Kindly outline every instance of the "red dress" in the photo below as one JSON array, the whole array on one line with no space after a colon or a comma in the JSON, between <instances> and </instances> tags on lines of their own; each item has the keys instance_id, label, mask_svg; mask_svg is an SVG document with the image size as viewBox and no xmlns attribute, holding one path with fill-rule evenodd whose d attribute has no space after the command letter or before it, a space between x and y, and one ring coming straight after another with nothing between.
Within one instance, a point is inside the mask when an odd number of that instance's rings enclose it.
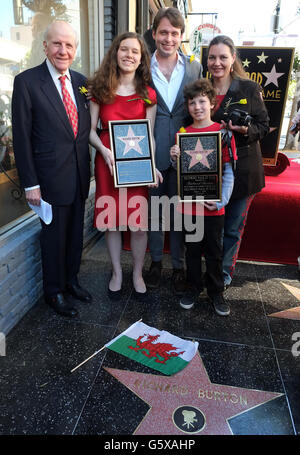
<instances>
[{"instance_id":1,"label":"red dress","mask_svg":"<svg viewBox=\"0 0 300 455\"><path fill-rule=\"evenodd\" d=\"M95 201L94 226L101 230L124 226L147 228L148 220L148 211L147 207L148 195L148 186L121 188L115 188L113 179L105 162L100 152L97 152L95 159L95 174L96 188ZM146 119L146 108L149 105L136 94L134 95L124 96L116 95L113 103L109 104L100 104L100 114L101 128L100 139L105 147L110 148L110 142L108 126L108 120L123 120ZM151 87L147 87L148 91L148 98L152 104L156 104L156 93ZM128 207L130 200L133 207ZM128 101L138 97L138 100ZM131 199L138 195L140 198Z\"/></svg>"}]
</instances>

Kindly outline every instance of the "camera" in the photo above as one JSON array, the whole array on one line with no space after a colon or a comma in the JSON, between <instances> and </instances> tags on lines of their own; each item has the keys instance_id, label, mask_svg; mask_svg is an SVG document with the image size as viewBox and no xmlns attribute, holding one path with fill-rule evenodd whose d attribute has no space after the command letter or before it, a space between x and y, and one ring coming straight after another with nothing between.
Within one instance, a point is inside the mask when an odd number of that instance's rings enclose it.
<instances>
[{"instance_id":1,"label":"camera","mask_svg":"<svg viewBox=\"0 0 300 455\"><path fill-rule=\"evenodd\" d=\"M227 124L231 119L233 125L242 126L249 126L253 118L246 112L242 110L236 109L235 109L229 113L225 113L224 116L224 120Z\"/></svg>"},{"instance_id":2,"label":"camera","mask_svg":"<svg viewBox=\"0 0 300 455\"><path fill-rule=\"evenodd\" d=\"M296 124L292 124L291 128L290 129L290 133L294 136L296 136L297 133L300 129L300 123Z\"/></svg>"}]
</instances>

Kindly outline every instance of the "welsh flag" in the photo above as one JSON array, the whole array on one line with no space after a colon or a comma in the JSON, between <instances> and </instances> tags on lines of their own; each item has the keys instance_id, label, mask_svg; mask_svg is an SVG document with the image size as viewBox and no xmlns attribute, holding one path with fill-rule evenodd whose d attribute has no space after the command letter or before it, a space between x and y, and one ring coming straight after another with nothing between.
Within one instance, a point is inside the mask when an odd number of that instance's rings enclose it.
<instances>
[{"instance_id":1,"label":"welsh flag","mask_svg":"<svg viewBox=\"0 0 300 455\"><path fill-rule=\"evenodd\" d=\"M172 375L185 368L195 355L198 349L198 343L190 341L184 340L165 331L161 331L147 325L139 321L132 325L118 336L104 346L116 352L132 359L149 367L159 371L167 375Z\"/></svg>"}]
</instances>

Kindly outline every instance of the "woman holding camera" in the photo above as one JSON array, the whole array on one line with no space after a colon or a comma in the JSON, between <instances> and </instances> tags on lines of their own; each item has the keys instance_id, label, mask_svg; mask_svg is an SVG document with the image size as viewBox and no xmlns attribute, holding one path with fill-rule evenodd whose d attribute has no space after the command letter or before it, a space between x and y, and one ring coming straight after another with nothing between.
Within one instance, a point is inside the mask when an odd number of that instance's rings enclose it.
<instances>
[{"instance_id":1,"label":"woman holding camera","mask_svg":"<svg viewBox=\"0 0 300 455\"><path fill-rule=\"evenodd\" d=\"M248 78L240 60L233 42L228 36L218 35L209 43L207 67L212 76L213 85L217 95L217 102L212 119L225 125L229 131L229 135L233 134L236 142L238 159L235 174L234 188L230 201L226 207L225 218L223 252L223 264L224 284L227 288L231 283L249 208L254 197L265 185L261 151L259 141L269 133L269 117L263 100L260 86Z\"/></svg>"}]
</instances>

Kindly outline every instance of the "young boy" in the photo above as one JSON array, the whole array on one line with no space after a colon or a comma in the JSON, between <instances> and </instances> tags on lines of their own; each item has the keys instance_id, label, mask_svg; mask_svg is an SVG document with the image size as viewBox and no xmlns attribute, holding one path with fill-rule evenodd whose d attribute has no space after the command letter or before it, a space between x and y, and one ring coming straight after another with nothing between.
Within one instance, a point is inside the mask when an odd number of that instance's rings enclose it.
<instances>
[{"instance_id":1,"label":"young boy","mask_svg":"<svg viewBox=\"0 0 300 455\"><path fill-rule=\"evenodd\" d=\"M182 211L196 217L200 203L204 205L204 235L202 240L198 242L186 242L186 257L187 279L190 285L189 290L180 301L181 307L187 309L192 308L199 295L204 289L201 267L201 258L204 253L206 265L205 284L209 298L217 314L224 316L230 315L230 308L223 296L224 288L222 260L224 215L225 211L224 207L228 202L232 192L234 180L232 165L236 157L236 151L233 135L229 140L230 148L222 140L222 161L223 165L222 186L222 202L208 202L182 203ZM184 129L187 132L195 133L200 132L214 132L222 130L222 125L211 120L211 113L216 101L215 92L209 80L205 79L199 79L185 87L184 94L188 111L193 120L192 124ZM171 160L176 161L180 153L179 145L174 145L170 150Z\"/></svg>"}]
</instances>

